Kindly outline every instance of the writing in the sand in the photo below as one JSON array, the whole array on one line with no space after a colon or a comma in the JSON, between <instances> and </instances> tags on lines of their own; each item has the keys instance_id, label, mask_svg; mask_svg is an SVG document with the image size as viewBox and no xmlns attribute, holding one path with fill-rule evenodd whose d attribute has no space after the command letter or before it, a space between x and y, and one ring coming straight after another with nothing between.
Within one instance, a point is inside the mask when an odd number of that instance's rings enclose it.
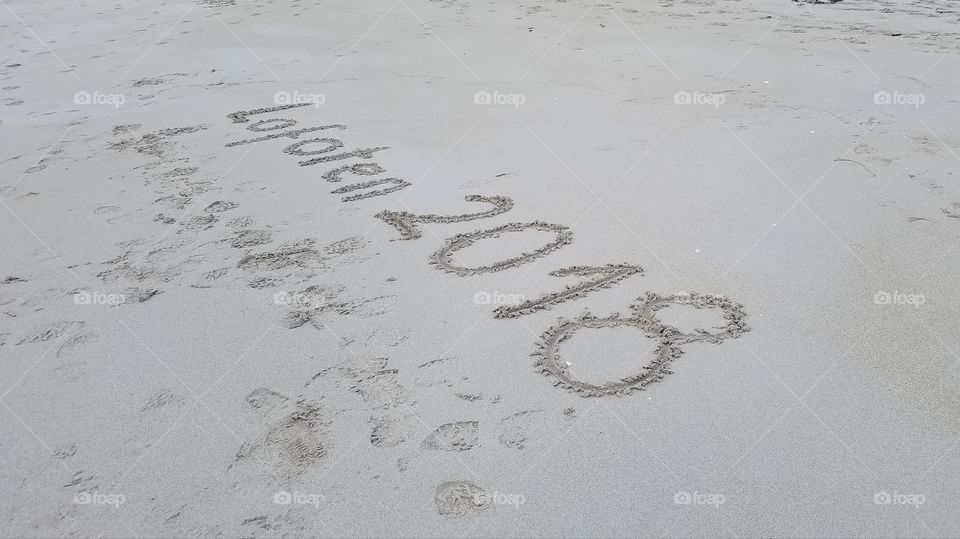
<instances>
[{"instance_id":1,"label":"writing in the sand","mask_svg":"<svg viewBox=\"0 0 960 539\"><path fill-rule=\"evenodd\" d=\"M693 293L664 295L648 292L629 305L631 315L612 314L602 318L587 313L575 319L561 319L542 334L534 354L538 371L553 378L554 384L588 396L621 395L641 389L670 373L669 365L683 354L682 345L696 342L720 343L749 331L743 306L722 296ZM225 144L230 147L284 139L294 141L282 149L283 153L294 156L300 166L323 165L327 169L319 176L328 183L339 183L347 176L383 176L337 187L330 194L342 195L341 202L352 202L387 195L409 187L412 183L386 174L386 169L374 160L374 156L390 147L345 148L342 141L328 134L346 129L346 125L334 124L301 128L294 119L263 116L309 105L305 102L231 113L227 116L235 123L249 123L250 137ZM509 270L546 256L572 243L574 234L567 226L539 221L509 223L449 237L429 258L429 263L441 271L462 277ZM578 331L605 327L633 327L657 342L653 359L637 373L622 379L598 384L588 383L572 377L560 355L561 343ZM548 274L555 277L579 276L585 280L530 300L523 300L494 308L493 317L500 319L516 318L548 309L563 302L580 299L594 291L612 286L644 271L639 265L622 262L597 265L560 268ZM502 195L485 196L475 194L464 197L466 202L481 205L482 210L456 215L416 214L405 211L382 210L374 216L396 230L400 242L422 238L418 224L440 224L482 220L510 212L514 206L513 199ZM460 265L454 261L454 253L482 241L496 241L504 232L547 231L554 238L533 251L485 265L472 267ZM671 304L688 306L697 309L720 309L726 324L711 331L699 328L687 333L660 320L656 312ZM251 123L250 116L259 118Z\"/></svg>"}]
</instances>

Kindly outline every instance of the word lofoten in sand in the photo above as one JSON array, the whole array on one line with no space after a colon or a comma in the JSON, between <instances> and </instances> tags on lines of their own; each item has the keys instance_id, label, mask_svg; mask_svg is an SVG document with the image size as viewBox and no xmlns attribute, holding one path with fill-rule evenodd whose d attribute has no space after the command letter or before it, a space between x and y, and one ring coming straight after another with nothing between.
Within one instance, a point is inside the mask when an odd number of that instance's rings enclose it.
<instances>
[{"instance_id":1,"label":"word lofoten in sand","mask_svg":"<svg viewBox=\"0 0 960 539\"><path fill-rule=\"evenodd\" d=\"M556 379L555 385L578 392L584 396L622 395L639 390L671 373L669 365L682 355L681 345L698 342L720 343L748 331L743 306L724 297L694 293L663 296L649 292L630 306L632 314L624 317L617 312L603 318L588 313L571 320L561 319L541 335L537 351L532 354L541 373ZM464 277L512 269L549 255L572 242L574 233L567 226L537 221L527 222L512 222L499 226L451 236L429 257L429 263L442 271ZM578 380L571 376L560 356L561 344L579 331L605 327L634 327L658 342L651 362L638 373L613 382L593 384ZM321 131L347 129L341 124L296 128L298 121L287 118L269 118L251 123L246 129L261 135L225 144L231 147L285 138L297 140L282 149L285 154L308 158L297 162L300 167L326 163L334 165L320 176L329 183L342 182L345 175L372 176L386 173L386 168L372 160L375 154L390 147L374 147L343 151L344 142L329 136L299 139L304 135ZM495 319L516 318L550 308L566 301L579 299L596 290L610 287L634 275L642 275L644 270L636 264L619 263L596 266L573 266L552 271L548 274L555 277L579 276L591 278L534 299L497 307L493 312ZM510 212L515 202L506 196L467 195L464 201L491 205L486 211L455 215L417 214L405 211L384 210L374 216L399 231L401 241L415 240L422 237L418 224L449 224L485 219ZM454 259L454 253L485 240L494 241L505 233L522 233L527 230L554 233L553 239L537 249L487 265L472 267L458 265ZM713 333L700 328L688 334L657 319L656 312L669 304L685 305L696 309L719 308L728 324ZM332 190L332 194L348 195L341 198L344 203L386 195L409 187L411 183L399 178L388 176L342 186ZM309 106L309 102L234 112L227 116L235 123L250 123L249 117ZM341 163L350 159L367 161L348 164Z\"/></svg>"}]
</instances>

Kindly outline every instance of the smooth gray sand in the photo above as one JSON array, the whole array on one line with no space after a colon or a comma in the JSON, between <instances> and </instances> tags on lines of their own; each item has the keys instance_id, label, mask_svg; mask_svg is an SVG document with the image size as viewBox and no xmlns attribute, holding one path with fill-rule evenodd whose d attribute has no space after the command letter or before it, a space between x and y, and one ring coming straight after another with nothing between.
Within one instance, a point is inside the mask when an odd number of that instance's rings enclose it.
<instances>
[{"instance_id":1,"label":"smooth gray sand","mask_svg":"<svg viewBox=\"0 0 960 539\"><path fill-rule=\"evenodd\" d=\"M887 537L960 535L960 274L959 8L948 0L807 2L647 2L419 0L292 2L149 0L121 3L3 0L0 10L0 381L0 537L45 537L706 536Z\"/></svg>"}]
</instances>

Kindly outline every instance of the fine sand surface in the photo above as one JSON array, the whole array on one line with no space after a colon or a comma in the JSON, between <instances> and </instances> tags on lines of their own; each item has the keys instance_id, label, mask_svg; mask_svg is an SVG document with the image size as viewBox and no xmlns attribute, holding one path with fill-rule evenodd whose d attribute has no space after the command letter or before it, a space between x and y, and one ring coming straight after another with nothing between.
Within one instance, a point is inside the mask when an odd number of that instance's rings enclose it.
<instances>
[{"instance_id":1,"label":"fine sand surface","mask_svg":"<svg viewBox=\"0 0 960 539\"><path fill-rule=\"evenodd\" d=\"M2 0L0 17L0 537L597 536L960 536L960 184L960 7L949 0L742 1L214 0L67 1Z\"/></svg>"}]
</instances>

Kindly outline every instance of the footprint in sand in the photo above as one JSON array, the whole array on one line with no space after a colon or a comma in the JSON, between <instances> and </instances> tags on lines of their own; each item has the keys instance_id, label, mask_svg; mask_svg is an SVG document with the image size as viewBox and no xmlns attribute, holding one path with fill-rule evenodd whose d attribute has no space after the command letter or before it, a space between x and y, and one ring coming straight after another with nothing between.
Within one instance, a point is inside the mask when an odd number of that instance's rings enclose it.
<instances>
[{"instance_id":1,"label":"footprint in sand","mask_svg":"<svg viewBox=\"0 0 960 539\"><path fill-rule=\"evenodd\" d=\"M464 451L479 446L479 421L464 421L462 422L448 423L440 426L424 439L421 444L421 448L427 450L452 451Z\"/></svg>"},{"instance_id":2,"label":"footprint in sand","mask_svg":"<svg viewBox=\"0 0 960 539\"><path fill-rule=\"evenodd\" d=\"M302 399L294 400L266 388L257 388L245 398L247 404L252 408L256 417L255 423L265 429L262 434L242 443L228 469L247 466L260 470L265 464L271 467L271 473L282 478L292 478L300 475L323 462L328 453L323 429L328 425L319 403Z\"/></svg>"},{"instance_id":3,"label":"footprint in sand","mask_svg":"<svg viewBox=\"0 0 960 539\"><path fill-rule=\"evenodd\" d=\"M472 481L464 480L443 482L436 488L435 499L439 513L447 518L459 518L491 513L494 509L494 505L487 491Z\"/></svg>"}]
</instances>

